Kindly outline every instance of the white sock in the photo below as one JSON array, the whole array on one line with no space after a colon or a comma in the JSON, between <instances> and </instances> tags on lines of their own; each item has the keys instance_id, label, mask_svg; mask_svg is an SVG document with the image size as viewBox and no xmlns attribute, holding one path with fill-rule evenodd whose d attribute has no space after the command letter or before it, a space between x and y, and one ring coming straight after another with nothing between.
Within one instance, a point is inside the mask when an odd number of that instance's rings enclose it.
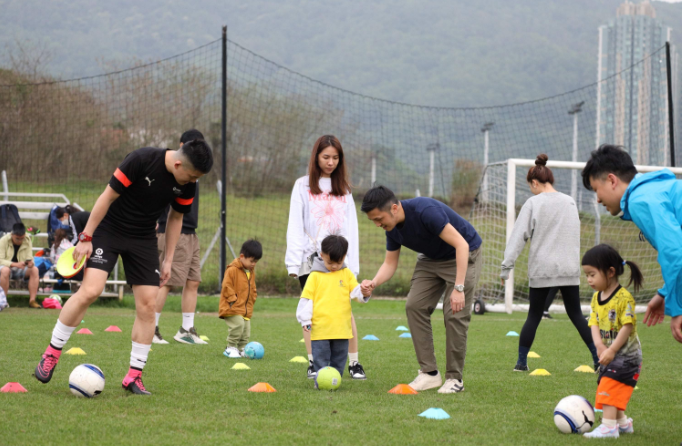
<instances>
[{"instance_id":1,"label":"white sock","mask_svg":"<svg viewBox=\"0 0 682 446\"><path fill-rule=\"evenodd\" d=\"M615 420L605 419L606 418L602 419L602 424L612 429L616 427L616 420L614 419Z\"/></svg>"},{"instance_id":2,"label":"white sock","mask_svg":"<svg viewBox=\"0 0 682 446\"><path fill-rule=\"evenodd\" d=\"M618 419L617 422L620 426L626 427L628 424L628 420L627 416L623 415L623 418Z\"/></svg>"},{"instance_id":3,"label":"white sock","mask_svg":"<svg viewBox=\"0 0 682 446\"><path fill-rule=\"evenodd\" d=\"M58 320L53 331L51 341L51 345L56 348L62 349L69 339L76 327L69 327L65 325Z\"/></svg>"},{"instance_id":4,"label":"white sock","mask_svg":"<svg viewBox=\"0 0 682 446\"><path fill-rule=\"evenodd\" d=\"M352 366L358 363L358 354L357 352L355 353L348 353L349 361L349 366Z\"/></svg>"},{"instance_id":5,"label":"white sock","mask_svg":"<svg viewBox=\"0 0 682 446\"><path fill-rule=\"evenodd\" d=\"M148 356L151 345L146 345L137 343L133 341L132 346L130 361L130 366L141 370L143 369L147 361Z\"/></svg>"},{"instance_id":6,"label":"white sock","mask_svg":"<svg viewBox=\"0 0 682 446\"><path fill-rule=\"evenodd\" d=\"M182 328L188 331L190 328L194 327L194 317L195 313L191 312L193 313L182 313L183 318L182 321Z\"/></svg>"},{"instance_id":7,"label":"white sock","mask_svg":"<svg viewBox=\"0 0 682 446\"><path fill-rule=\"evenodd\" d=\"M313 360L313 356L312 354L308 354L309 363L310 361L312 364Z\"/></svg>"},{"instance_id":8,"label":"white sock","mask_svg":"<svg viewBox=\"0 0 682 446\"><path fill-rule=\"evenodd\" d=\"M156 328L157 326L158 328L159 322L159 318L160 320L161 313L155 313Z\"/></svg>"}]
</instances>

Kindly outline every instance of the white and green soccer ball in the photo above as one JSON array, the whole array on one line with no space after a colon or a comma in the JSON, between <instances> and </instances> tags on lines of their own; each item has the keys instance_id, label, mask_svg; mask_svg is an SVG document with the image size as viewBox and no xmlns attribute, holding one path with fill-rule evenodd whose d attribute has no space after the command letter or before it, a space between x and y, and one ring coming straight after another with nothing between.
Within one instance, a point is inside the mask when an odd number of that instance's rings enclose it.
<instances>
[{"instance_id":1,"label":"white and green soccer ball","mask_svg":"<svg viewBox=\"0 0 682 446\"><path fill-rule=\"evenodd\" d=\"M63 304L63 300L61 296L57 294L53 294L48 297L55 300L61 305Z\"/></svg>"},{"instance_id":2,"label":"white and green soccer ball","mask_svg":"<svg viewBox=\"0 0 682 446\"><path fill-rule=\"evenodd\" d=\"M340 374L335 368L327 366L317 371L316 382L319 390L327 390L332 391L337 389L341 386L342 379Z\"/></svg>"}]
</instances>

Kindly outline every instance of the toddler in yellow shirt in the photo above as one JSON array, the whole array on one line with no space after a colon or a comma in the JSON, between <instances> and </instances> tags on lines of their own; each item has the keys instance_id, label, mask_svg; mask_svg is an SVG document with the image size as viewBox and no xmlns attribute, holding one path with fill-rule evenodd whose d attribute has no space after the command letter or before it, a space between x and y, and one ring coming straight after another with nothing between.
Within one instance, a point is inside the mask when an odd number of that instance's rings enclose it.
<instances>
[{"instance_id":1,"label":"toddler in yellow shirt","mask_svg":"<svg viewBox=\"0 0 682 446\"><path fill-rule=\"evenodd\" d=\"M348 242L344 237L337 235L329 235L321 242L321 256L315 258L312 269L302 293L296 313L297 319L304 329L311 332L313 363L316 372L326 366L334 367L342 376L347 359L349 339L353 338L351 324L351 298L364 303L368 302L371 293L364 294L353 273L346 266L344 262L348 249Z\"/></svg>"}]
</instances>

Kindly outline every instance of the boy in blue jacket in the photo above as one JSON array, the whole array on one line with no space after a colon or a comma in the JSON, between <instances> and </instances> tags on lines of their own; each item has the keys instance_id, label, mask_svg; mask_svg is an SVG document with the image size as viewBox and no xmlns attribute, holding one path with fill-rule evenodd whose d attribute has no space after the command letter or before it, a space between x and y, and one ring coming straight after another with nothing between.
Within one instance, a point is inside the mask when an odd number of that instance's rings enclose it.
<instances>
[{"instance_id":1,"label":"boy in blue jacket","mask_svg":"<svg viewBox=\"0 0 682 446\"><path fill-rule=\"evenodd\" d=\"M649 302L643 321L648 327L663 322L665 314L672 317L671 328L673 337L682 344L682 181L677 180L674 174L667 169L644 174L638 173L628 153L618 146L604 144L594 151L582 172L583 183L586 188L595 192L598 200L611 214L627 221L633 221L641 231L645 238L658 252L658 259L665 284Z\"/></svg>"}]
</instances>

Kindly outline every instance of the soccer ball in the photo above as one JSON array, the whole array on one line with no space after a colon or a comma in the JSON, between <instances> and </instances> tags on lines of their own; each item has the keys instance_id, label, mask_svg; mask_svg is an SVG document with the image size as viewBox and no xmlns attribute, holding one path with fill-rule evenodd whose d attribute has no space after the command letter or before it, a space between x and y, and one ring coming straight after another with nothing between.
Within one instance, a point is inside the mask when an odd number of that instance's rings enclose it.
<instances>
[{"instance_id":1,"label":"soccer ball","mask_svg":"<svg viewBox=\"0 0 682 446\"><path fill-rule=\"evenodd\" d=\"M554 411L554 420L555 424L560 431L564 433L574 433L581 434L590 431L594 424L595 418L594 410L590 402L582 396L572 395L564 398L558 403Z\"/></svg>"},{"instance_id":2,"label":"soccer ball","mask_svg":"<svg viewBox=\"0 0 682 446\"><path fill-rule=\"evenodd\" d=\"M57 294L53 294L48 297L55 300L61 305L63 304L63 300L61 296Z\"/></svg>"},{"instance_id":3,"label":"soccer ball","mask_svg":"<svg viewBox=\"0 0 682 446\"><path fill-rule=\"evenodd\" d=\"M100 368L91 364L81 364L73 370L69 378L69 387L72 393L77 396L80 397L92 398L98 395L104 390L105 382L104 374Z\"/></svg>"},{"instance_id":4,"label":"soccer ball","mask_svg":"<svg viewBox=\"0 0 682 446\"><path fill-rule=\"evenodd\" d=\"M244 350L244 354L246 358L253 359L262 359L264 355L264 347L260 343L256 342L250 342L245 346Z\"/></svg>"},{"instance_id":5,"label":"soccer ball","mask_svg":"<svg viewBox=\"0 0 682 446\"><path fill-rule=\"evenodd\" d=\"M330 391L338 389L340 387L342 379L340 374L335 368L327 366L323 368L318 371L315 379L319 390L328 390Z\"/></svg>"}]
</instances>

